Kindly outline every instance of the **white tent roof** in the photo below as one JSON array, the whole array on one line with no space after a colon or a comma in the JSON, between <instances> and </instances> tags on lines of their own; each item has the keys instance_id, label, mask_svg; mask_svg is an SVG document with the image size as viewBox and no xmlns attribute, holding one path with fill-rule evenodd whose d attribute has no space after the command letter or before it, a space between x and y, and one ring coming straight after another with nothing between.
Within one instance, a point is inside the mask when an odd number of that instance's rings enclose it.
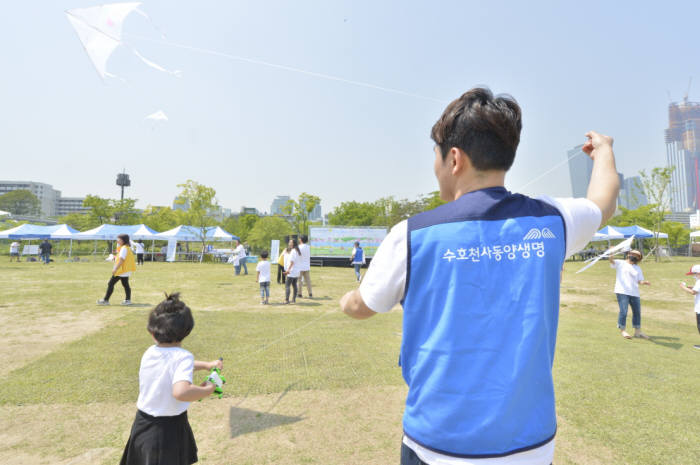
<instances>
[{"instance_id":1,"label":"white tent roof","mask_svg":"<svg viewBox=\"0 0 700 465\"><path fill-rule=\"evenodd\" d=\"M62 225L57 225L57 229L50 234L50 239L73 239L74 235L78 233L78 231L72 228L66 224L60 224Z\"/></svg>"},{"instance_id":2,"label":"white tent roof","mask_svg":"<svg viewBox=\"0 0 700 465\"><path fill-rule=\"evenodd\" d=\"M3 216L10 215L10 212L8 212L0 210L0 216Z\"/></svg>"}]
</instances>

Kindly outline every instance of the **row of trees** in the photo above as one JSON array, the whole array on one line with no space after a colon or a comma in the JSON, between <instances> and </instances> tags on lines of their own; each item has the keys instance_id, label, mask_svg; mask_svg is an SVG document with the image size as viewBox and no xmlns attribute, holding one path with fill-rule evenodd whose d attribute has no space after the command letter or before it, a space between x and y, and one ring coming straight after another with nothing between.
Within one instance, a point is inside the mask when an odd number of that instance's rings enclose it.
<instances>
[{"instance_id":1,"label":"row of trees","mask_svg":"<svg viewBox=\"0 0 700 465\"><path fill-rule=\"evenodd\" d=\"M215 189L191 180L177 186L181 190L175 202L183 205L185 209L149 206L141 212L135 208L136 199L108 199L88 194L83 204L90 209L84 213L74 213L58 219L80 230L90 229L105 223L122 224L134 224L143 223L157 231L165 231L182 224L192 225L200 229L203 244L205 228L217 225L235 234L258 250L268 247L271 239L278 239L291 234L308 234L310 226L315 225L309 218L311 213L321 201L320 197L304 192L296 199L290 200L283 208L284 216L259 217L255 215L232 216L219 221L211 214L219 209ZM639 225L652 230L668 233L671 246L678 247L688 244L689 231L683 224L663 220L669 208L669 193L672 168L655 168L650 172L641 171L642 186L651 203L633 210L620 207L621 214L613 218L608 224L615 226ZM347 201L342 203L328 215L329 225L391 227L401 221L420 212L432 209L444 203L439 196L439 192L435 191L413 200L384 197L372 202ZM0 209L7 210L14 214L36 214L39 209L39 201L31 192L18 190L0 196Z\"/></svg>"}]
</instances>

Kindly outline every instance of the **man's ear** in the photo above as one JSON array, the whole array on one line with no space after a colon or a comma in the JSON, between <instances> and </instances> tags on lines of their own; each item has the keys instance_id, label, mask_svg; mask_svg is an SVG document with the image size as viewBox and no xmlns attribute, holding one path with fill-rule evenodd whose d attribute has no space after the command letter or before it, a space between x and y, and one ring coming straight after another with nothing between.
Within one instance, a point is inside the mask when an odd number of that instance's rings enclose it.
<instances>
[{"instance_id":1,"label":"man's ear","mask_svg":"<svg viewBox=\"0 0 700 465\"><path fill-rule=\"evenodd\" d=\"M466 171L473 170L473 166L467 154L461 148L452 147L449 153L450 157L449 157L451 165L452 170L451 171L454 176L458 175Z\"/></svg>"}]
</instances>

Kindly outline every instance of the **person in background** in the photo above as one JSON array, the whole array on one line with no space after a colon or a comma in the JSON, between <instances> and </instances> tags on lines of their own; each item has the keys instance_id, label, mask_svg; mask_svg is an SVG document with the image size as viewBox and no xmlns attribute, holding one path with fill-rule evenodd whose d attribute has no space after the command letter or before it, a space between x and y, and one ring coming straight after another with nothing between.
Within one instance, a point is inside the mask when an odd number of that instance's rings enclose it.
<instances>
[{"instance_id":1,"label":"person in background","mask_svg":"<svg viewBox=\"0 0 700 465\"><path fill-rule=\"evenodd\" d=\"M20 263L20 243L16 241L13 241L10 246L10 262L14 261L13 260L13 257L16 257L16 261Z\"/></svg>"},{"instance_id":2,"label":"person in background","mask_svg":"<svg viewBox=\"0 0 700 465\"><path fill-rule=\"evenodd\" d=\"M121 281L125 291L125 299L121 305L131 305L131 289L129 283L129 278L132 272L136 270L136 266L133 253L130 246L129 236L126 234L120 234L117 238L117 250L115 255L114 264L111 277L108 283L106 293L104 298L97 301L97 305L109 305L109 300L113 292L116 282Z\"/></svg>"},{"instance_id":3,"label":"person in background","mask_svg":"<svg viewBox=\"0 0 700 465\"><path fill-rule=\"evenodd\" d=\"M298 292L297 283L299 275L300 275L299 266L301 254L299 250L298 244L295 239L290 239L287 248L288 252L285 256L285 273L286 277L285 288L285 304L290 304L290 287L293 287L292 298L292 303L296 303L296 297Z\"/></svg>"},{"instance_id":4,"label":"person in background","mask_svg":"<svg viewBox=\"0 0 700 465\"><path fill-rule=\"evenodd\" d=\"M284 284L285 282L284 266L285 260L285 254L289 253L288 248L283 249L278 259L277 264L278 265L277 270L277 284Z\"/></svg>"},{"instance_id":5,"label":"person in background","mask_svg":"<svg viewBox=\"0 0 700 465\"><path fill-rule=\"evenodd\" d=\"M142 240L134 241L134 245L133 250L136 255L137 261L137 265L143 265L144 263L144 245Z\"/></svg>"},{"instance_id":6,"label":"person in background","mask_svg":"<svg viewBox=\"0 0 700 465\"><path fill-rule=\"evenodd\" d=\"M39 248L40 252L40 256L44 264L49 264L50 262L50 257L52 249L52 245L47 239L43 239L45 240L40 244Z\"/></svg>"},{"instance_id":7,"label":"person in background","mask_svg":"<svg viewBox=\"0 0 700 465\"><path fill-rule=\"evenodd\" d=\"M698 331L700 332L700 265L693 265L690 269L686 274L694 276L695 280L694 286L692 288L688 286L685 282L681 282L681 289L690 294L694 296L694 309L696 316L696 322ZM700 349L700 345L696 343L693 347L696 349Z\"/></svg>"},{"instance_id":8,"label":"person in background","mask_svg":"<svg viewBox=\"0 0 700 465\"><path fill-rule=\"evenodd\" d=\"M260 256L261 258L256 267L257 276L257 280L260 286L261 304L269 304L271 273L271 267L268 258L269 255L267 251L263 251Z\"/></svg>"},{"instance_id":9,"label":"person in background","mask_svg":"<svg viewBox=\"0 0 700 465\"><path fill-rule=\"evenodd\" d=\"M300 273L298 289L298 298L303 298L302 291L305 282L307 289L310 298L313 298L310 274L310 247L308 244L308 235L301 235L300 240L299 249L301 253L300 264Z\"/></svg>"},{"instance_id":10,"label":"person in background","mask_svg":"<svg viewBox=\"0 0 700 465\"><path fill-rule=\"evenodd\" d=\"M350 258L351 263L354 267L355 272L357 281L361 281L361 274L360 272L361 268L365 263L365 259L364 252L358 241L356 241Z\"/></svg>"},{"instance_id":11,"label":"person in background","mask_svg":"<svg viewBox=\"0 0 700 465\"><path fill-rule=\"evenodd\" d=\"M240 275L241 267L242 265L245 270L245 274L248 274L246 263L246 254L245 249L243 245L240 240L236 240L236 246L233 251L234 257L234 266L236 275Z\"/></svg>"},{"instance_id":12,"label":"person in background","mask_svg":"<svg viewBox=\"0 0 700 465\"><path fill-rule=\"evenodd\" d=\"M632 307L633 316L632 321L634 329L634 337L645 339L649 339L649 337L641 331L641 302L639 288L639 284L650 285L650 282L645 280L642 270L637 264L642 258L641 252L637 250L630 250L627 255L627 260L622 260L614 259L612 255L609 258L610 266L616 270L616 279L614 289L617 299L619 307L618 323L617 326L620 329L622 337L629 339L632 337L626 330L626 320L629 306Z\"/></svg>"}]
</instances>

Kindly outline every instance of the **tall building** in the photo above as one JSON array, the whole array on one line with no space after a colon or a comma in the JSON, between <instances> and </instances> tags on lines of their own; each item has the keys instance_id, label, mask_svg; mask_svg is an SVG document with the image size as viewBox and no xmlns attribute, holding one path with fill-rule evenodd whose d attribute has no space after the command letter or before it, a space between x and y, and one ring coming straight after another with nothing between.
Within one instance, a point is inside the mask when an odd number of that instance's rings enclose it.
<instances>
[{"instance_id":1,"label":"tall building","mask_svg":"<svg viewBox=\"0 0 700 465\"><path fill-rule=\"evenodd\" d=\"M273 201L271 205L270 212L271 215L283 215L285 214L281 207L286 205L289 200L291 200L290 196L285 196L281 195L276 197Z\"/></svg>"},{"instance_id":2,"label":"tall building","mask_svg":"<svg viewBox=\"0 0 700 465\"><path fill-rule=\"evenodd\" d=\"M59 197L58 199L56 211L56 216L64 216L73 213L82 213L90 210L90 207L84 207L83 204L84 198L76 197Z\"/></svg>"},{"instance_id":3,"label":"tall building","mask_svg":"<svg viewBox=\"0 0 700 465\"><path fill-rule=\"evenodd\" d=\"M588 186L590 182L593 165L592 159L582 151L583 145L578 145L567 152L567 157L569 160L569 167L572 190L572 197L586 197Z\"/></svg>"},{"instance_id":4,"label":"tall building","mask_svg":"<svg viewBox=\"0 0 700 465\"><path fill-rule=\"evenodd\" d=\"M626 178L620 183L619 205L630 210L638 208L644 205L647 205L648 201L643 188L640 176L635 176L633 177Z\"/></svg>"},{"instance_id":5,"label":"tall building","mask_svg":"<svg viewBox=\"0 0 700 465\"><path fill-rule=\"evenodd\" d=\"M314 221L320 221L323 219L322 210L320 203L314 207L314 208L309 215L309 220Z\"/></svg>"},{"instance_id":6,"label":"tall building","mask_svg":"<svg viewBox=\"0 0 700 465\"><path fill-rule=\"evenodd\" d=\"M700 103L688 102L687 95L682 103L669 103L669 128L665 130L665 137L667 156L667 165L675 168L672 174L670 190L671 202L671 211L676 212L694 211L700 208Z\"/></svg>"},{"instance_id":7,"label":"tall building","mask_svg":"<svg viewBox=\"0 0 700 465\"><path fill-rule=\"evenodd\" d=\"M52 217L57 215L58 200L61 195L60 191L56 190L50 185L43 183L28 181L0 181L0 195L16 190L27 190L36 196L39 201L41 214L42 217Z\"/></svg>"}]
</instances>

